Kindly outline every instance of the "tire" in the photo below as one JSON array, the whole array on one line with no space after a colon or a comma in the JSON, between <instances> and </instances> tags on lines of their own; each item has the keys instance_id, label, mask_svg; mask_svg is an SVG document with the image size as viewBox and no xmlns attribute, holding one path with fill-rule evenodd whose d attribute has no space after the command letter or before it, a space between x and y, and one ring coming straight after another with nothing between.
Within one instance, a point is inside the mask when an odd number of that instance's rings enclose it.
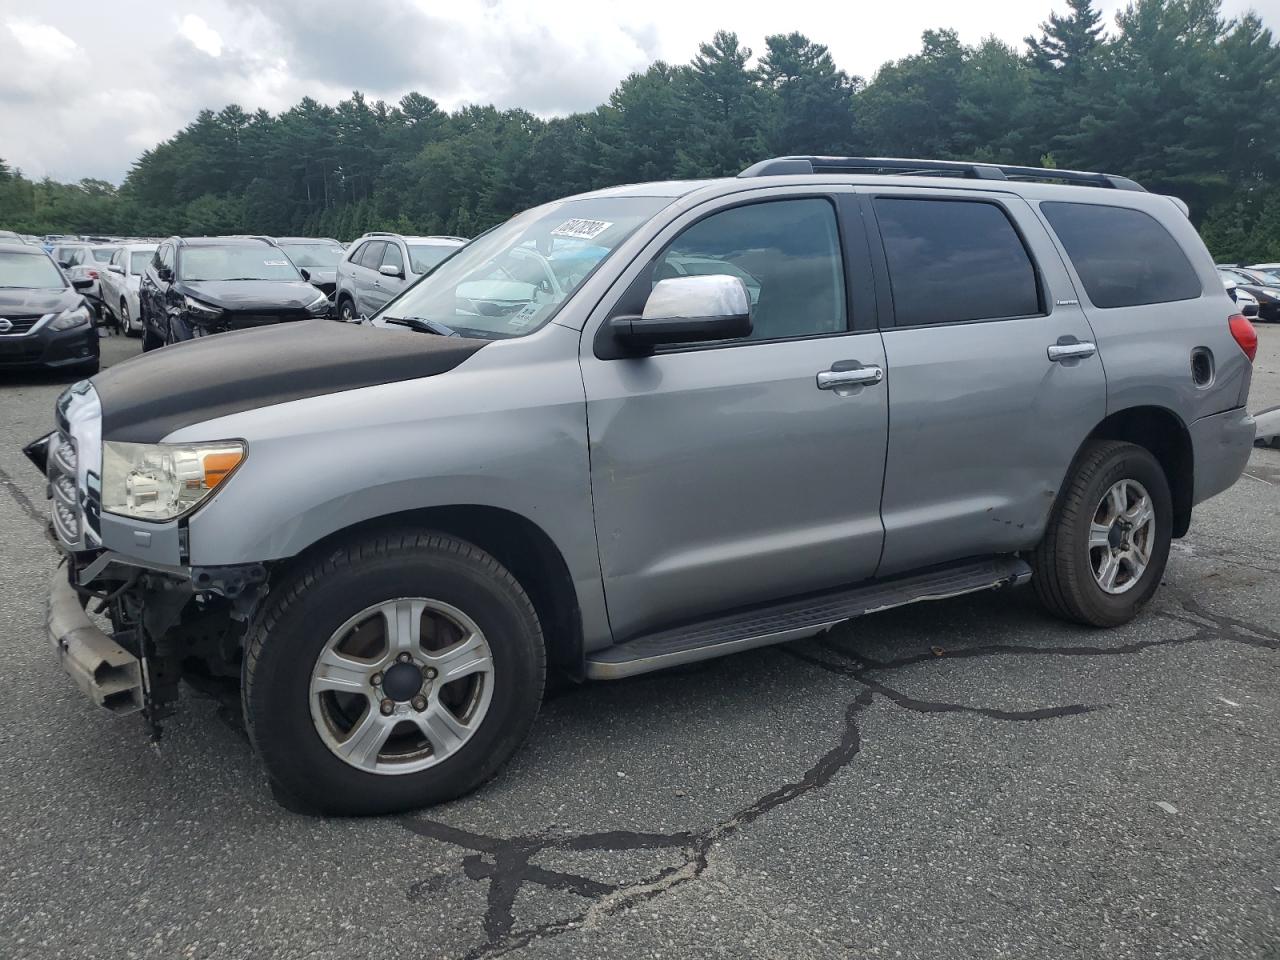
<instances>
[{"instance_id":1,"label":"tire","mask_svg":"<svg viewBox=\"0 0 1280 960\"><path fill-rule=\"evenodd\" d=\"M339 301L338 306L338 314L341 321L350 323L355 321L356 317L354 302L350 297L343 296Z\"/></svg>"},{"instance_id":2,"label":"tire","mask_svg":"<svg viewBox=\"0 0 1280 960\"><path fill-rule=\"evenodd\" d=\"M1137 445L1115 441L1090 441L1083 449L1054 508L1045 535L1032 556L1033 584L1040 602L1053 615L1072 622L1099 627L1114 627L1132 620L1158 588L1167 563L1173 523L1172 499L1164 470L1149 451ZM1134 526L1125 531L1127 513L1117 511L1114 500L1103 501L1114 488L1128 508L1136 513L1145 498L1153 515L1150 530ZM1107 558L1114 548L1131 559L1109 566ZM1104 529L1119 528L1104 547L1096 544ZM1137 573L1143 543L1148 560ZM1112 583L1110 591L1102 586L1109 573ZM1089 543L1096 522L1095 546Z\"/></svg>"},{"instance_id":3,"label":"tire","mask_svg":"<svg viewBox=\"0 0 1280 960\"><path fill-rule=\"evenodd\" d=\"M133 320L130 314L127 302L123 297L120 302L118 315L120 331L126 336L131 337L138 336L138 331L133 330Z\"/></svg>"},{"instance_id":4,"label":"tire","mask_svg":"<svg viewBox=\"0 0 1280 960\"><path fill-rule=\"evenodd\" d=\"M290 809L335 815L366 815L405 811L463 796L491 778L526 738L541 704L547 664L540 625L528 596L512 575L489 554L462 540L429 531L405 530L353 539L299 564L275 584L248 631L241 690L246 726L278 799ZM420 734L411 710L419 710L422 693L396 693L393 740L373 749L373 770L342 757L327 718L339 694L313 691L318 660L353 622L361 624L344 635L357 638L371 624L386 623L369 609L385 603L435 603L468 617L490 651L490 674L475 676L476 689L488 685L487 699L461 744L441 753L422 736L422 748L396 771L384 755L398 733L413 742ZM386 659L376 674L363 674L341 695L353 704L350 732L366 722L381 723L379 705L391 704L391 676L401 665ZM423 672L407 671L432 700L419 720L441 709L440 691L432 691L425 663L413 663ZM392 656L390 643L377 657ZM472 676L455 682L470 685Z\"/></svg>"},{"instance_id":5,"label":"tire","mask_svg":"<svg viewBox=\"0 0 1280 960\"><path fill-rule=\"evenodd\" d=\"M161 347L165 344L163 340L159 335L155 333L152 326L148 321L145 311L142 314L142 349L144 353Z\"/></svg>"}]
</instances>

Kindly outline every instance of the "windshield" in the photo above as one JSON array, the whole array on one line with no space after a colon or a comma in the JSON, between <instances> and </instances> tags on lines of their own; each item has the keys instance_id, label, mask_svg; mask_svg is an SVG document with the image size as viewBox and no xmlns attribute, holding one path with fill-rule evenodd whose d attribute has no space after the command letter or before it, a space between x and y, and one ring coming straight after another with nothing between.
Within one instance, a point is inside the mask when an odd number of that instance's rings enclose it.
<instances>
[{"instance_id":1,"label":"windshield","mask_svg":"<svg viewBox=\"0 0 1280 960\"><path fill-rule=\"evenodd\" d=\"M628 235L672 200L665 197L610 197L563 201L524 212L458 250L455 255L392 301L374 318L376 322L389 318L418 318L444 325L466 335L493 339L523 336L544 325L582 282Z\"/></svg>"},{"instance_id":2,"label":"windshield","mask_svg":"<svg viewBox=\"0 0 1280 960\"><path fill-rule=\"evenodd\" d=\"M61 272L48 257L26 254L8 253L0 247L0 288L57 289L64 289L65 285Z\"/></svg>"},{"instance_id":3,"label":"windshield","mask_svg":"<svg viewBox=\"0 0 1280 960\"><path fill-rule=\"evenodd\" d=\"M311 243L307 244L281 244L280 247L298 268L334 268L345 251L337 244L322 243Z\"/></svg>"},{"instance_id":4,"label":"windshield","mask_svg":"<svg viewBox=\"0 0 1280 960\"><path fill-rule=\"evenodd\" d=\"M132 251L130 257L130 273L136 275L140 275L144 272L147 265L154 257L154 251Z\"/></svg>"},{"instance_id":5,"label":"windshield","mask_svg":"<svg viewBox=\"0 0 1280 960\"><path fill-rule=\"evenodd\" d=\"M223 246L193 246L182 248L179 263L180 278L189 281L263 280L274 281L293 281L301 279L296 269L286 256L276 249L265 244L230 244Z\"/></svg>"},{"instance_id":6,"label":"windshield","mask_svg":"<svg viewBox=\"0 0 1280 960\"><path fill-rule=\"evenodd\" d=\"M93 259L98 262L105 263L110 261L117 248L109 247L104 248L94 248L92 252Z\"/></svg>"},{"instance_id":7,"label":"windshield","mask_svg":"<svg viewBox=\"0 0 1280 960\"><path fill-rule=\"evenodd\" d=\"M438 265L461 248L462 244L408 244L412 271L418 274L425 273Z\"/></svg>"}]
</instances>

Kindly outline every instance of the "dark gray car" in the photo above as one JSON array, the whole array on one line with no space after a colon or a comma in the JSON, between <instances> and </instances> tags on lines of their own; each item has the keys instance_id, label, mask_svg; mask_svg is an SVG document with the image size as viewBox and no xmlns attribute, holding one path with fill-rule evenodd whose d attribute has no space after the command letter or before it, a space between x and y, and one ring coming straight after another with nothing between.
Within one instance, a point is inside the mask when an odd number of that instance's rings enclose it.
<instances>
[{"instance_id":1,"label":"dark gray car","mask_svg":"<svg viewBox=\"0 0 1280 960\"><path fill-rule=\"evenodd\" d=\"M118 712L142 710L153 723L172 707L179 676L241 680L247 727L276 789L293 804L342 814L400 810L461 795L493 775L531 729L548 668L577 679L622 677L819 633L848 619L898 605L1030 582L1050 614L1100 628L1128 622L1158 588L1172 540L1186 533L1194 505L1232 485L1249 457L1255 425L1245 409L1257 336L1229 299L1183 206L1117 176L972 164L851 158L785 158L756 165L737 178L617 187L532 208L471 243L360 326L313 321L208 339L114 368L69 390L58 402L58 430L29 449L51 478L53 531L69 559L52 583L50 635L66 669L94 700ZM87 592L106 597L115 632L103 633L81 609Z\"/></svg>"}]
</instances>

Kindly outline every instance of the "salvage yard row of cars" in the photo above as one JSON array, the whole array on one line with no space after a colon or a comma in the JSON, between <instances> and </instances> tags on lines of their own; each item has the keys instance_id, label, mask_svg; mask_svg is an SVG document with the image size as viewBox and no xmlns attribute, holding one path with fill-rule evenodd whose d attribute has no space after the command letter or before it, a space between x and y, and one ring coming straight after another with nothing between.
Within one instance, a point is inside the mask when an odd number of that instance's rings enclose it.
<instances>
[{"instance_id":1,"label":"salvage yard row of cars","mask_svg":"<svg viewBox=\"0 0 1280 960\"><path fill-rule=\"evenodd\" d=\"M78 376L97 370L99 352L93 325L107 325L126 335L142 336L144 350L224 331L334 315L350 322L368 316L467 242L459 237L407 237L386 233L367 234L349 248L329 238L246 236L168 239L31 237L0 230L0 369L34 366L68 370ZM45 308L64 297L73 298L75 324Z\"/></svg>"}]
</instances>

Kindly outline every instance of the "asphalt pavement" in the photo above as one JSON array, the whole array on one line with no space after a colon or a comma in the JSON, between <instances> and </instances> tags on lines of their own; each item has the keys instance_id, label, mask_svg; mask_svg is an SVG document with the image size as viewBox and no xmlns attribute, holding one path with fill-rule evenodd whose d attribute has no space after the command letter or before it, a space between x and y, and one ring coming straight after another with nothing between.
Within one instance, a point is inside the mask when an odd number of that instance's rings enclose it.
<instances>
[{"instance_id":1,"label":"asphalt pavement","mask_svg":"<svg viewBox=\"0 0 1280 960\"><path fill-rule=\"evenodd\" d=\"M43 485L18 448L50 428L56 378L0 378L0 650L0 958L465 958L838 957L945 958L1280 958L1280 450L1257 449L1237 486L1198 508L1188 537L1175 543L1163 590L1136 623L1110 632L1066 626L1041 615L1029 590L918 605L858 620L823 639L760 650L689 669L571 689L547 701L528 745L496 780L465 800L400 818L329 820L291 814L275 805L234 711L190 691L157 749L138 718L114 719L90 705L54 663L43 628L44 589L57 558L42 537ZM1280 328L1262 326L1252 408L1280 404ZM107 364L137 353L139 342L113 336L102 343Z\"/></svg>"}]
</instances>

